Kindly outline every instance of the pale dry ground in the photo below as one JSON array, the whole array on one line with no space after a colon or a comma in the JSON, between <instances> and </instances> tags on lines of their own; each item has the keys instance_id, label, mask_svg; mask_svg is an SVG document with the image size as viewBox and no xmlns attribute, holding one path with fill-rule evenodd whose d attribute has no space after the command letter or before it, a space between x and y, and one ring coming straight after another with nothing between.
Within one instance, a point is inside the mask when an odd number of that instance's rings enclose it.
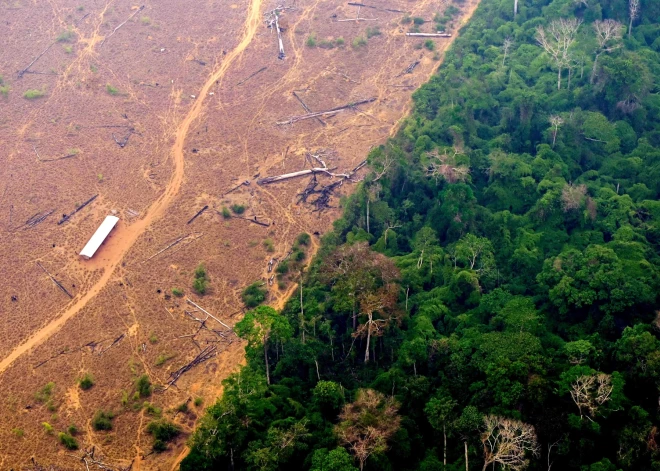
<instances>
[{"instance_id":1,"label":"pale dry ground","mask_svg":"<svg viewBox=\"0 0 660 471\"><path fill-rule=\"evenodd\" d=\"M333 19L354 17L356 8L335 1L297 1L296 10L284 14L289 27L284 34L285 61L277 60L276 37L263 23L263 13L276 5L266 0L181 2L167 1L151 2L103 44L104 39L140 5L122 1L0 1L0 73L11 88L8 100L0 96L0 378L0 469L28 467L33 456L42 464L55 463L63 469L85 469L40 424L49 421L58 432L74 422L82 430L77 438L83 447L94 445L114 466L133 464L133 469L170 469L183 455L184 435L166 453L139 458L150 451L151 437L143 430L150 417L121 405L122 390L131 393L136 376L146 372L157 386L166 383L170 372L190 361L199 350L188 338L176 338L195 331L196 324L183 317L184 302L166 295L175 285L230 325L241 317L240 290L248 284L265 276L268 258L284 255L299 232L326 232L339 210L313 214L310 207L296 204L296 194L307 185L308 178L259 187L253 178L303 169L305 151L322 148L337 150L337 170L349 170L392 133L409 106L411 89L393 85L421 85L439 64L438 57L403 35L402 14L362 9L361 15L378 21L337 23ZM242 344L219 345L220 355L183 375L177 386L150 398L172 419L171 409L189 398L201 396L209 405L220 391L220 382L242 362ZM291 93L295 89L315 112L373 96L376 102L325 119L326 127L313 120L276 127L275 122L304 112ZM76 254L106 214L116 210L122 222L92 261L81 261ZM246 204L248 216L273 223L267 228L236 219L226 221L210 209L188 226L185 222L206 204L217 209L232 203ZM386 5L429 20L441 8L439 2L394 0ZM19 79L16 74L68 27L75 35L71 43L56 43L31 69L49 74L27 74ZM191 294L192 270L203 261L211 279L210 292L202 298ZM117 412L112 432L93 432L89 420L99 407ZM35 391L50 381L56 382L52 412L34 400ZM181 235L203 233L201 238L147 261L143 261ZM329 50L304 46L312 32L319 40L345 38L346 46ZM56 224L60 217L98 192L98 199L63 225ZM20 227L34 213L52 209L56 212L34 229ZM351 41L377 25L382 33L369 39L367 47L351 48ZM119 149L111 135L123 138L126 129L103 127L129 124L136 129L127 146ZM123 333L127 337L100 356L84 344L103 341L106 346ZM70 301L36 265L39 260L75 297ZM188 433L202 409L191 407L193 412L174 417ZM76 380L86 371L94 376L97 384L89 391L78 390ZM270 302L281 307L293 284L285 291L270 290ZM44 88L47 96L33 101L21 97L25 90ZM479 0L466 1L455 27L469 16ZM76 157L50 162L38 161L34 149L46 160L80 150ZM224 198L223 193L245 179L253 182ZM411 62L422 60L413 74L398 76ZM261 243L268 238L274 240L276 251L268 254ZM155 365L157 356L167 354L177 355L160 367ZM237 83L265 65L267 69L239 87ZM443 51L450 40L438 39L435 46ZM114 96L106 91L108 83L120 92Z\"/></svg>"}]
</instances>

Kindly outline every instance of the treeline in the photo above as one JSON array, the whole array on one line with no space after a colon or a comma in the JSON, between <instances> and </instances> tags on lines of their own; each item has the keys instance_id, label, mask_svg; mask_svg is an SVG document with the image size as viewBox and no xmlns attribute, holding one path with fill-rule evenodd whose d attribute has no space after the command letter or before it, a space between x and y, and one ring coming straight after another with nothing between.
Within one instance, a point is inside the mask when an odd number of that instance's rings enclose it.
<instances>
[{"instance_id":1,"label":"treeline","mask_svg":"<svg viewBox=\"0 0 660 471\"><path fill-rule=\"evenodd\" d=\"M237 326L237 333L247 340L247 365L225 382L224 395L207 412L190 442L192 450L181 470L261 470L294 469L319 471L380 470L574 470L579 471L660 470L660 315L658 303L660 255L660 2L649 0L521 0L515 14L512 0L484 0L453 46L437 74L415 94L415 110L396 138L370 153L371 172L354 195L343 202L344 214L327 236L299 291L280 314L264 306L249 312Z\"/></svg>"}]
</instances>

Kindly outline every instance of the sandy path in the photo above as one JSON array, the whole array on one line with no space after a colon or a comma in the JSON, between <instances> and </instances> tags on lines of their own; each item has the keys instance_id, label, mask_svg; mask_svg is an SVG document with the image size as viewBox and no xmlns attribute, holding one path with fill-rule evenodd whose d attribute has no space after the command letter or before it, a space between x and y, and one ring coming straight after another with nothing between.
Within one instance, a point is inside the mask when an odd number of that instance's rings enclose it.
<instances>
[{"instance_id":1,"label":"sandy path","mask_svg":"<svg viewBox=\"0 0 660 471\"><path fill-rule=\"evenodd\" d=\"M243 52L251 42L260 23L260 9L262 0L251 0L249 6L242 39L236 47L226 55L224 61L214 73L207 79L190 110L177 128L175 141L172 151L174 167L170 180L163 194L149 207L144 218L129 226L122 226L113 236L112 246L104 254L105 263L103 276L86 293L74 299L61 315L43 327L21 344L12 350L0 363L0 373L4 372L13 362L23 354L42 343L61 329L64 324L86 306L88 302L101 292L113 275L117 267L141 235L154 223L162 217L179 192L184 178L184 162L183 148L190 126L200 115L205 98L216 81L221 81L230 66Z\"/></svg>"}]
</instances>

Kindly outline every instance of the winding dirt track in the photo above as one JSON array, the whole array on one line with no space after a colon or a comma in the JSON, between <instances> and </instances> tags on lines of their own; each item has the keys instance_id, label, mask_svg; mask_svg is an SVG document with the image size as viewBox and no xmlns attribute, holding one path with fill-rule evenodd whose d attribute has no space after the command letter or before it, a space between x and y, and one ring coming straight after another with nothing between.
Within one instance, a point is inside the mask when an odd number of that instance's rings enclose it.
<instances>
[{"instance_id":1,"label":"winding dirt track","mask_svg":"<svg viewBox=\"0 0 660 471\"><path fill-rule=\"evenodd\" d=\"M216 81L220 82L232 63L243 53L254 37L260 22L260 8L263 0L251 0L249 6L241 42L225 56L224 60L218 68L206 81L189 111L176 130L176 136L172 151L174 166L172 175L163 194L149 207L144 218L129 226L124 226L115 234L113 244L117 246L105 267L103 275L85 294L74 299L61 315L40 329L23 343L12 350L0 363L0 373L4 372L16 359L31 349L39 345L61 329L64 324L82 310L107 284L112 277L117 267L138 239L152 224L160 219L179 193L184 177L184 167L185 161L183 151L184 144L191 125L200 115L205 98Z\"/></svg>"}]
</instances>

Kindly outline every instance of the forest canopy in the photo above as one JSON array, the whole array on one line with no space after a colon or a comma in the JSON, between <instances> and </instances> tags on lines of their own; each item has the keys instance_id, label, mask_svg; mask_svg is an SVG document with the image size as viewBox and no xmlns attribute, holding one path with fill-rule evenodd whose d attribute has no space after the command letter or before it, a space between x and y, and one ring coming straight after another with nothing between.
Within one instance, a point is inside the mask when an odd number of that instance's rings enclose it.
<instances>
[{"instance_id":1,"label":"forest canopy","mask_svg":"<svg viewBox=\"0 0 660 471\"><path fill-rule=\"evenodd\" d=\"M483 0L468 25L462 29L435 76L414 94L414 111L396 137L369 154L370 171L355 194L343 201L343 214L309 266L299 296L294 296L281 313L264 306L248 312L235 331L247 340L247 364L224 382L224 394L206 413L190 440L191 450L181 470L309 470L313 471L506 469L600 471L635 470L660 471L660 313L658 304L660 237L660 2L653 0L520 0L515 13L513 0Z\"/></svg>"}]
</instances>

